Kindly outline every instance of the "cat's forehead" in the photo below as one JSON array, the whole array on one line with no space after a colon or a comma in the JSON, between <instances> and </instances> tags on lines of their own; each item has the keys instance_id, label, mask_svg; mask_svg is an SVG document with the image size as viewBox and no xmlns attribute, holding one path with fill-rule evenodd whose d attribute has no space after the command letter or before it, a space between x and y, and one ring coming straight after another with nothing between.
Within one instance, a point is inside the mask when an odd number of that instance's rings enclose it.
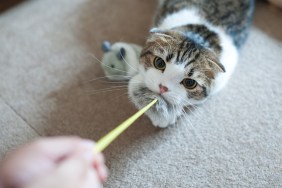
<instances>
[{"instance_id":1,"label":"cat's forehead","mask_svg":"<svg viewBox=\"0 0 282 188\"><path fill-rule=\"evenodd\" d=\"M177 36L177 34L173 36L162 34L153 34L147 41L146 45L143 50L141 54L141 64L145 64L145 68L153 67L154 58L158 57L162 58L166 63L170 63L175 64L185 69L185 74L191 75L191 72L197 73L202 76L206 76L210 79L214 79L215 76L221 67L217 63L216 61L209 61L209 59L215 59L213 53L207 49L206 49L190 40L181 36Z\"/></svg>"},{"instance_id":2,"label":"cat's forehead","mask_svg":"<svg viewBox=\"0 0 282 188\"><path fill-rule=\"evenodd\" d=\"M144 49L149 50L155 53L165 54L172 53L180 53L184 51L188 51L185 53L199 53L200 51L203 47L199 45L194 41L193 40L182 35L178 33L173 32L172 35L170 32L170 35L161 33L154 34L152 35L148 38Z\"/></svg>"}]
</instances>

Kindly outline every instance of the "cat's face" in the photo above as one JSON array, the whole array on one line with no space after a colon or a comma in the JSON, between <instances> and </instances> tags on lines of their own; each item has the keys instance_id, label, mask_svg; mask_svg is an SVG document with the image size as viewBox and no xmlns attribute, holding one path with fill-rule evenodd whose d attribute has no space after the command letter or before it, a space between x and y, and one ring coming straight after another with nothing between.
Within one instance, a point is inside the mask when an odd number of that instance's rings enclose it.
<instances>
[{"instance_id":1,"label":"cat's face","mask_svg":"<svg viewBox=\"0 0 282 188\"><path fill-rule=\"evenodd\" d=\"M214 80L219 72L224 72L224 67L218 63L218 58L214 52L197 44L179 32L176 31L162 32L157 31L152 33L148 39L140 57L140 73L142 76L146 87L157 95L161 97L170 104L175 105L194 105L203 102L209 95L213 88Z\"/></svg>"}]
</instances>

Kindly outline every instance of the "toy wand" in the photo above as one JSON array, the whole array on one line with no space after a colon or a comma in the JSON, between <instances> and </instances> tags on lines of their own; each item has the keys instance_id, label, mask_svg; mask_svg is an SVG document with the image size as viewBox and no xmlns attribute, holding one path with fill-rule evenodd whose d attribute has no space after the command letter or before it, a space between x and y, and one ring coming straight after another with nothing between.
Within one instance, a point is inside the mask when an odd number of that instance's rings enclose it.
<instances>
[{"instance_id":1,"label":"toy wand","mask_svg":"<svg viewBox=\"0 0 282 188\"><path fill-rule=\"evenodd\" d=\"M126 120L110 132L99 140L96 145L94 149L95 152L100 152L102 151L110 144L122 133L131 125L142 115L154 105L157 101L157 99L154 99L153 101L146 106L141 109L136 113L132 116Z\"/></svg>"}]
</instances>

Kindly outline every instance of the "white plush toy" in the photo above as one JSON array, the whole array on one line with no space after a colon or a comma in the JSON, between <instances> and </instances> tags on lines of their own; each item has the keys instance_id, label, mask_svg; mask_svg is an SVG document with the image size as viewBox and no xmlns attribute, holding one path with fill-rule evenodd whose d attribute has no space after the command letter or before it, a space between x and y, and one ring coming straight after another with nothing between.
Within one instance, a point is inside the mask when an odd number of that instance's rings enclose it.
<instances>
[{"instance_id":1,"label":"white plush toy","mask_svg":"<svg viewBox=\"0 0 282 188\"><path fill-rule=\"evenodd\" d=\"M111 80L116 80L118 81L123 80L127 80L129 79L137 73L137 69L142 48L139 46L135 44L131 44L127 43L119 42L112 45L108 41L104 41L102 45L102 49L104 53L104 54L102 58L102 63L101 65L107 78Z\"/></svg>"}]
</instances>

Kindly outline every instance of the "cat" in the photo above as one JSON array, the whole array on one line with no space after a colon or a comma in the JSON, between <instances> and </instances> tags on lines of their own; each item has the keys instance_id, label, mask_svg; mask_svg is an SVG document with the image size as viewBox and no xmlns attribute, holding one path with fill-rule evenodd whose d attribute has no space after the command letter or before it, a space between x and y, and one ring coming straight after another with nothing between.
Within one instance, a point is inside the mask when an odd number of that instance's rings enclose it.
<instances>
[{"instance_id":1,"label":"cat","mask_svg":"<svg viewBox=\"0 0 282 188\"><path fill-rule=\"evenodd\" d=\"M237 63L240 49L245 42L252 22L255 4L254 0L160 0L155 17L153 29L151 29L145 45L141 53L138 68L138 74L131 79L128 86L129 97L138 109L143 107L154 99L158 99L157 104L146 113L151 120L154 126L164 128L176 123L185 112L186 107L197 105L202 103L210 97L220 91L227 83Z\"/></svg>"}]
</instances>

